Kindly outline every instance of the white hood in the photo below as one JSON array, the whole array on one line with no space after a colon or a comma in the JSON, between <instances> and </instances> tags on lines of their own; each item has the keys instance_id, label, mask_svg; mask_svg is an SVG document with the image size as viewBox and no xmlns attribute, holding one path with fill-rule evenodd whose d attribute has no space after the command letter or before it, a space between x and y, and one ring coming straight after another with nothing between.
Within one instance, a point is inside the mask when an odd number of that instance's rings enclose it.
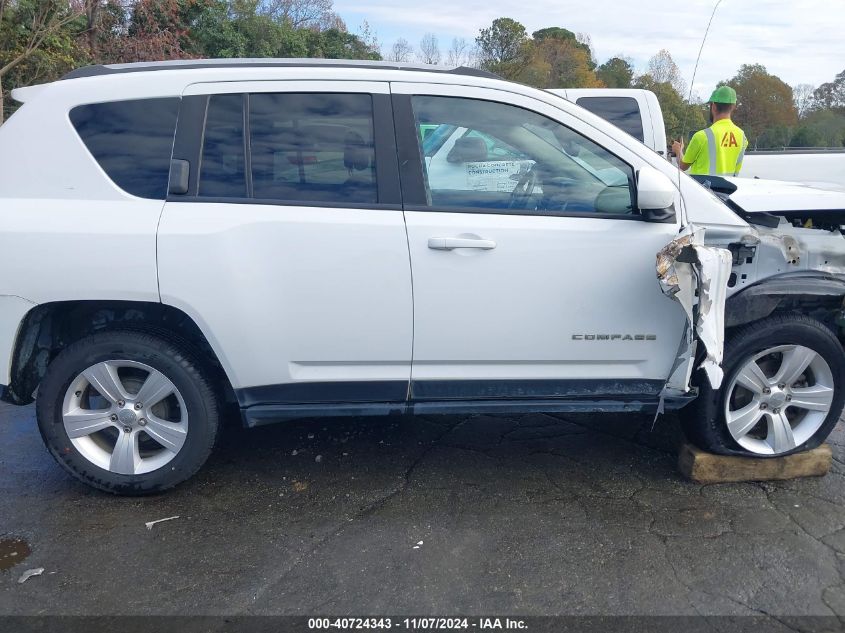
<instances>
[{"instance_id":1,"label":"white hood","mask_svg":"<svg viewBox=\"0 0 845 633\"><path fill-rule=\"evenodd\" d=\"M742 178L725 178L725 180L736 186L737 190L729 195L730 200L747 212L768 212L773 213L811 211L845 211L845 189L834 186L823 188L793 182Z\"/></svg>"}]
</instances>

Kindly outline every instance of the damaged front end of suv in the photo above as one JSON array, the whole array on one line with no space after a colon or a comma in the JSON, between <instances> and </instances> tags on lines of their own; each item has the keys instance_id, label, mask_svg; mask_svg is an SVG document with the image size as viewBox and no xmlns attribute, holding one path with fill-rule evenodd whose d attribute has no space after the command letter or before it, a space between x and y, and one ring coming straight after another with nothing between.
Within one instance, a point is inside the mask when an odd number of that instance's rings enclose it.
<instances>
[{"instance_id":1,"label":"damaged front end of suv","mask_svg":"<svg viewBox=\"0 0 845 633\"><path fill-rule=\"evenodd\" d=\"M845 337L845 235L845 190L818 189L792 183L713 177L696 178L747 224L742 230L725 231L701 218L689 218L678 237L657 254L657 276L663 292L680 303L687 317L687 327L662 397L675 397L697 390L696 417L711 421L687 429L697 444L721 453L779 455L811 448L820 443L836 423L841 405L840 392L842 347Z\"/></svg>"}]
</instances>

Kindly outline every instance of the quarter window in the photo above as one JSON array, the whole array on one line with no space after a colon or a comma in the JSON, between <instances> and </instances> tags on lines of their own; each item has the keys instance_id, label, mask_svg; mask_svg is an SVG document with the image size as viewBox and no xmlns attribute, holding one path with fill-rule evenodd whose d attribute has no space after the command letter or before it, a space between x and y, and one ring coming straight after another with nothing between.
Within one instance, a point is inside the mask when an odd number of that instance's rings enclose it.
<instances>
[{"instance_id":1,"label":"quarter window","mask_svg":"<svg viewBox=\"0 0 845 633\"><path fill-rule=\"evenodd\" d=\"M179 98L157 98L92 104L74 107L70 112L70 120L87 148L112 181L123 190L138 197L164 200L167 192L169 169L179 104Z\"/></svg>"},{"instance_id":2,"label":"quarter window","mask_svg":"<svg viewBox=\"0 0 845 633\"><path fill-rule=\"evenodd\" d=\"M451 97L418 96L411 98L418 130L431 130L420 143L428 201L431 207L469 211L494 211L536 215L568 213L634 215L634 175L631 166L586 137L555 121L531 111L502 103Z\"/></svg>"}]
</instances>

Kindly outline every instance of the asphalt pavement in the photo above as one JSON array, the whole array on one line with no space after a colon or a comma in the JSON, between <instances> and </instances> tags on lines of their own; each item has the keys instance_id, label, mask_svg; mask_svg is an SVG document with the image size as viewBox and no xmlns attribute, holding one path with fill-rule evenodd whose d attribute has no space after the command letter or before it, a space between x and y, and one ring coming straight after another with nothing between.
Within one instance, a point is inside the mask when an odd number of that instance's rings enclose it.
<instances>
[{"instance_id":1,"label":"asphalt pavement","mask_svg":"<svg viewBox=\"0 0 845 633\"><path fill-rule=\"evenodd\" d=\"M699 485L684 480L676 471L677 420L633 415L373 418L306 420L249 431L232 424L209 463L194 479L168 493L148 498L120 498L93 491L66 475L47 454L36 429L33 408L0 407L0 615L285 614L394 614L763 615L788 631L791 616L845 616L845 435L841 423L831 438L835 470L823 478L771 483ZM39 568L45 572L20 583L23 572ZM147 528L147 522L178 516Z\"/></svg>"}]
</instances>

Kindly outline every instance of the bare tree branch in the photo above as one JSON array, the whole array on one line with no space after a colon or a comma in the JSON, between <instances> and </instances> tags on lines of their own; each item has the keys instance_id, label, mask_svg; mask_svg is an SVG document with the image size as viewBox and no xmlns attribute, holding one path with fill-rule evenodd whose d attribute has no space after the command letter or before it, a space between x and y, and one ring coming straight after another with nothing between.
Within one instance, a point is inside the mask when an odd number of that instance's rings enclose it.
<instances>
[{"instance_id":1,"label":"bare tree branch","mask_svg":"<svg viewBox=\"0 0 845 633\"><path fill-rule=\"evenodd\" d=\"M422 63L435 65L440 63L442 57L439 45L438 38L432 33L426 33L423 37L420 43L420 50L418 55L419 59Z\"/></svg>"}]
</instances>

